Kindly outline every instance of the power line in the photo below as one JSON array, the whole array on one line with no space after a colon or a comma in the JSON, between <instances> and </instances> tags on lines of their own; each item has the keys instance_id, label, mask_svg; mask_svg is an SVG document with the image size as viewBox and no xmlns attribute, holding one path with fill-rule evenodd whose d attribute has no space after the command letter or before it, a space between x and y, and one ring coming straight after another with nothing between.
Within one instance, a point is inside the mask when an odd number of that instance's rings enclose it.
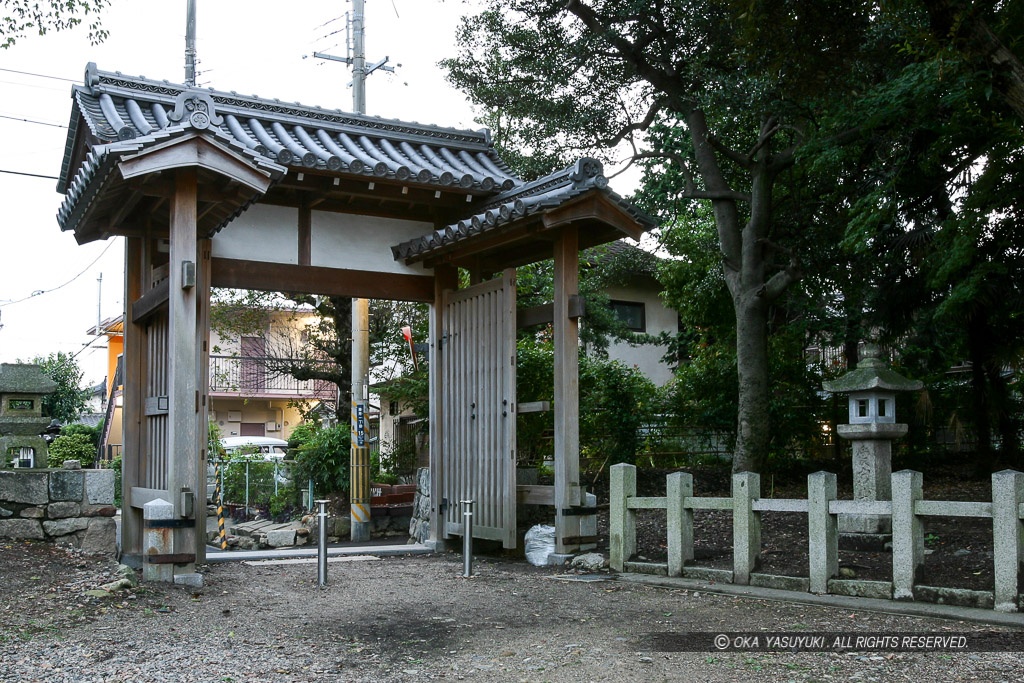
<instances>
[{"instance_id":1,"label":"power line","mask_svg":"<svg viewBox=\"0 0 1024 683\"><path fill-rule=\"evenodd\" d=\"M6 307L12 305L25 301L29 299L56 291L72 283L80 277L99 261L102 256L107 252L114 242L112 239L97 257L85 268L71 279L56 287L46 290L38 290L29 295L21 299L2 304L0 304L0 308Z\"/></svg>"},{"instance_id":2,"label":"power line","mask_svg":"<svg viewBox=\"0 0 1024 683\"><path fill-rule=\"evenodd\" d=\"M55 80L65 81L75 83L79 83L81 79L72 79L48 75L29 72L4 68L0 68L0 71L5 72L31 76Z\"/></svg>"},{"instance_id":3,"label":"power line","mask_svg":"<svg viewBox=\"0 0 1024 683\"><path fill-rule=\"evenodd\" d=\"M2 173L32 177L57 180L60 179L56 176L52 176L30 173L25 172L15 171L0 169L0 173Z\"/></svg>"},{"instance_id":4,"label":"power line","mask_svg":"<svg viewBox=\"0 0 1024 683\"><path fill-rule=\"evenodd\" d=\"M0 115L0 118L42 125L60 128L64 129L68 126L35 120L4 115Z\"/></svg>"}]
</instances>

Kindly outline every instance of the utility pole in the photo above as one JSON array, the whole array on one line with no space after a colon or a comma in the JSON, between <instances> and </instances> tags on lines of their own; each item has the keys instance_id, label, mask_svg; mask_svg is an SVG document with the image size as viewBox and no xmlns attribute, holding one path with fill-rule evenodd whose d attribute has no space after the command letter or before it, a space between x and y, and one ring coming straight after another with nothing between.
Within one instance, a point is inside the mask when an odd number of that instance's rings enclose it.
<instances>
[{"instance_id":1,"label":"utility pole","mask_svg":"<svg viewBox=\"0 0 1024 683\"><path fill-rule=\"evenodd\" d=\"M103 274L100 273L97 280L98 284L97 318L96 331L96 336L101 336L103 333L101 329L102 319L101 311L102 307L102 284Z\"/></svg>"},{"instance_id":2,"label":"utility pole","mask_svg":"<svg viewBox=\"0 0 1024 683\"><path fill-rule=\"evenodd\" d=\"M370 466L369 447L366 436L366 422L368 418L369 360L368 299L355 298L352 303L351 331L352 335L350 494L351 541L367 541L370 536ZM350 23L352 38L351 54L341 57L314 51L314 57L346 63L352 66L353 109L356 114L365 114L365 82L368 75L378 69L394 72L394 68L386 65L389 58L385 58L367 68L365 57L365 29L364 12L365 0L353 0L353 10Z\"/></svg>"},{"instance_id":3,"label":"utility pole","mask_svg":"<svg viewBox=\"0 0 1024 683\"><path fill-rule=\"evenodd\" d=\"M196 87L196 0L187 0L186 44L185 57L185 85L188 87Z\"/></svg>"}]
</instances>

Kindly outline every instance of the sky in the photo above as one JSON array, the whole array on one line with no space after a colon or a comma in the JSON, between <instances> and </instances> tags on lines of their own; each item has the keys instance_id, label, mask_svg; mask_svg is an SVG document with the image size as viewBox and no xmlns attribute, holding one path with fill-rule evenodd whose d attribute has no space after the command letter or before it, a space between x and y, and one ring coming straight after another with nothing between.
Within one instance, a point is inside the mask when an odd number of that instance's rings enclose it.
<instances>
[{"instance_id":1,"label":"sky","mask_svg":"<svg viewBox=\"0 0 1024 683\"><path fill-rule=\"evenodd\" d=\"M101 318L117 316L123 311L123 238L113 238L78 246L70 233L60 233L55 216L62 199L54 180L0 172L0 362L13 362L60 351L76 353L87 382L97 383L107 374L104 343L85 334ZM87 62L96 62L99 69L181 83L184 78L185 0L166 2L114 0L102 17L109 36L103 44L90 46L85 28L24 38L0 55L0 170L51 176L59 174L70 114L72 82L81 83ZM345 64L312 58L313 51L345 55L344 12L352 9L347 0L287 2L264 0L198 0L197 17L198 85L205 87L351 111L350 71ZM448 85L437 62L456 53L454 35L462 15L472 13L479 0L366 0L366 51L369 64L387 56L396 73L377 71L366 81L367 114L462 128L480 129L466 97ZM628 179L613 182L619 193L628 193Z\"/></svg>"}]
</instances>

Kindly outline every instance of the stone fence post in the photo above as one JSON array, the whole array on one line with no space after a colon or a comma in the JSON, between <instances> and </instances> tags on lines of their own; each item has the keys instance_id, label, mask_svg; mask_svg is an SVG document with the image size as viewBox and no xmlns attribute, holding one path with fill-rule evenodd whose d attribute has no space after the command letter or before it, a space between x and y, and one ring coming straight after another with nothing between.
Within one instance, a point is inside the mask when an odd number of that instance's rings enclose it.
<instances>
[{"instance_id":1,"label":"stone fence post","mask_svg":"<svg viewBox=\"0 0 1024 683\"><path fill-rule=\"evenodd\" d=\"M667 572L670 577L681 577L685 563L694 560L693 511L684 506L685 498L693 496L693 479L691 474L678 472L668 475L666 484L667 498L667 531L668 561Z\"/></svg>"},{"instance_id":2,"label":"stone fence post","mask_svg":"<svg viewBox=\"0 0 1024 683\"><path fill-rule=\"evenodd\" d=\"M1024 526L1020 517L1021 506L1024 502L1024 473L1008 470L992 474L993 555L995 582L994 589L994 609L1003 612L1017 612L1019 608L1019 598L1021 574L1024 561Z\"/></svg>"},{"instance_id":3,"label":"stone fence post","mask_svg":"<svg viewBox=\"0 0 1024 683\"><path fill-rule=\"evenodd\" d=\"M173 529L168 527L150 528L148 522L156 520L171 520L175 518L173 505L169 502L162 499L155 499L144 504L143 509L144 529L142 550L143 558L143 580L150 581L172 582L174 565L167 563L151 563L148 559L152 556L165 556L171 554L172 550Z\"/></svg>"},{"instance_id":4,"label":"stone fence post","mask_svg":"<svg viewBox=\"0 0 1024 683\"><path fill-rule=\"evenodd\" d=\"M615 464L610 469L609 543L610 566L614 571L622 572L624 564L636 551L636 512L627 507L627 499L636 495L636 467L628 464Z\"/></svg>"},{"instance_id":5,"label":"stone fence post","mask_svg":"<svg viewBox=\"0 0 1024 683\"><path fill-rule=\"evenodd\" d=\"M923 478L920 472L909 470L903 470L892 474L892 522L893 600L914 600L913 588L924 562L924 540L922 520L914 512L915 503L923 499Z\"/></svg>"},{"instance_id":6,"label":"stone fence post","mask_svg":"<svg viewBox=\"0 0 1024 683\"><path fill-rule=\"evenodd\" d=\"M760 474L749 472L741 472L733 475L732 482L734 561L733 583L740 585L750 585L750 576L760 565L761 531L760 526L760 513L752 509L753 500L760 498Z\"/></svg>"},{"instance_id":7,"label":"stone fence post","mask_svg":"<svg viewBox=\"0 0 1024 683\"><path fill-rule=\"evenodd\" d=\"M829 513L829 503L837 498L837 476L833 473L821 471L808 475L808 519L810 592L825 595L828 591L828 581L838 573L838 541L837 516Z\"/></svg>"}]
</instances>

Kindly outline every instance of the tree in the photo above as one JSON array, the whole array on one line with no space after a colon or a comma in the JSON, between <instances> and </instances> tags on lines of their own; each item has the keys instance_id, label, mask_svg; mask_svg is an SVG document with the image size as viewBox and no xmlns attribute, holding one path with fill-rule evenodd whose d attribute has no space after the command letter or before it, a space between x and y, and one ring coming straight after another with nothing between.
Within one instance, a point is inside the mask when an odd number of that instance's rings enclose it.
<instances>
[{"instance_id":1,"label":"tree","mask_svg":"<svg viewBox=\"0 0 1024 683\"><path fill-rule=\"evenodd\" d=\"M55 352L46 357L36 357L31 362L41 367L44 373L57 384L57 390L42 399L42 409L44 414L66 424L74 422L86 408L89 392L81 387L83 373L73 355L62 352Z\"/></svg>"},{"instance_id":2,"label":"tree","mask_svg":"<svg viewBox=\"0 0 1024 683\"><path fill-rule=\"evenodd\" d=\"M41 36L50 31L60 31L69 29L79 25L88 19L89 41L95 45L106 39L108 32L102 28L99 13L109 5L111 0L50 0L41 2L34 0L3 0L0 4L3 13L0 19L0 47L5 49L11 47L18 40L34 32Z\"/></svg>"},{"instance_id":3,"label":"tree","mask_svg":"<svg viewBox=\"0 0 1024 683\"><path fill-rule=\"evenodd\" d=\"M735 469L759 470L767 454L770 438L767 329L773 304L802 276L799 254L781 240L800 227L779 220L778 205L788 176L810 142L824 138L846 143L859 135L858 125L843 130L821 125L831 120L825 114L855 98L859 80L876 75L861 68L872 25L868 3L801 0L782 3L715 2L711 0L491 0L482 15L465 19L459 37L461 55L445 62L451 80L494 117L501 113L504 124L497 145L511 144L564 164L568 157L585 151L605 157L623 140L633 146L632 159L648 161L660 201L648 207L671 219L690 201L710 202L722 272L734 314L738 387ZM660 140L650 133L662 126Z\"/></svg>"}]
</instances>

